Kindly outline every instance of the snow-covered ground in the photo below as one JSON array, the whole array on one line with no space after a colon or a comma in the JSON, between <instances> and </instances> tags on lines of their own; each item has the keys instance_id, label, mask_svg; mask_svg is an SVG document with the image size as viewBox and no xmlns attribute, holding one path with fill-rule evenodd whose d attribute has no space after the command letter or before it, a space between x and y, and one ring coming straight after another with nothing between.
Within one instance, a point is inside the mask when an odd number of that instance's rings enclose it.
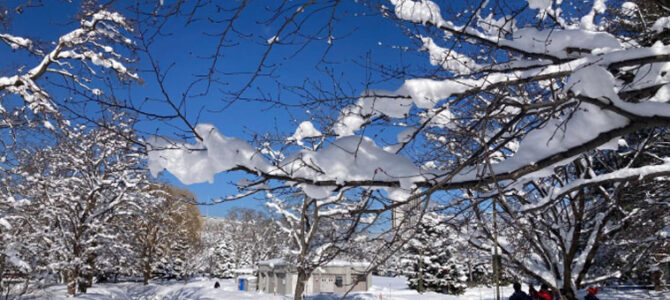
<instances>
[{"instance_id":1,"label":"snow-covered ground","mask_svg":"<svg viewBox=\"0 0 670 300\"><path fill-rule=\"evenodd\" d=\"M140 283L133 282L110 284L98 284L91 288L87 294L81 294L73 298L66 298L65 293L65 286L61 285L34 292L20 299L42 299L67 300L81 299L98 300L103 299L126 300L193 300L246 299L265 300L280 299L284 300L293 298L288 296L276 296L254 292L245 292L237 291L234 280L218 280L221 284L221 288L213 289L216 279L206 279L202 278L186 282L155 282L145 286ZM408 289L404 278L400 277L393 278L373 276L372 286L368 292L360 293L353 293L346 298L352 300L428 300L439 299L450 300L454 299L475 300L487 300L495 298L493 288L469 288L464 295L454 296L429 292L419 295L416 291ZM670 292L662 293L644 290L632 290L620 291L604 288L599 295L600 299L614 300L619 299L670 299ZM307 298L313 300L329 300L340 299L342 295L319 295ZM503 299L507 299L511 293L511 287L503 287Z\"/></svg>"}]
</instances>

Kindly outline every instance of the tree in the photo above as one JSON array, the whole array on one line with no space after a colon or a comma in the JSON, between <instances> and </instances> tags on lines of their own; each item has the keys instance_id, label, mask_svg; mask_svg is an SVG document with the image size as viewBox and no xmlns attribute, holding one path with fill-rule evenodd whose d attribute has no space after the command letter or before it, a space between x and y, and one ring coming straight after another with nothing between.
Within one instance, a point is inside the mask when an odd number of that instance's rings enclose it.
<instances>
[{"instance_id":1,"label":"tree","mask_svg":"<svg viewBox=\"0 0 670 300\"><path fill-rule=\"evenodd\" d=\"M28 203L23 199L18 200L12 196L15 187L11 183L14 176L5 176L2 180L2 191L0 191L0 292L7 294L11 293L14 286L13 282L19 278L26 279L24 293L28 286L29 274L35 271L38 265L40 255L33 235L34 229L31 225L30 217L23 212ZM12 173L6 173L3 175L8 175Z\"/></svg>"},{"instance_id":2,"label":"tree","mask_svg":"<svg viewBox=\"0 0 670 300\"><path fill-rule=\"evenodd\" d=\"M238 266L235 253L232 246L228 245L233 241L228 239L222 239L212 250L211 259L213 263L211 274L218 277L227 278L232 278L235 276L234 271Z\"/></svg>"},{"instance_id":3,"label":"tree","mask_svg":"<svg viewBox=\"0 0 670 300\"><path fill-rule=\"evenodd\" d=\"M136 5L139 47L146 56L165 104L196 140L194 144L162 136L150 138L149 162L154 175L166 168L187 184L211 180L217 172L245 171L251 184L241 186L242 192L227 199L243 198L267 190L305 193L311 204L347 192L347 197L336 197L354 209L355 215L377 214L431 198L460 199L451 205L479 217L481 238L495 251L505 251L497 240L499 232L523 240L524 223L504 232L488 226L488 220L510 224L513 217L541 218L543 232L536 240L551 239L554 224L581 224L573 239L552 239L575 247L559 247L560 255L543 257L551 278L544 278L555 290L564 289L570 299L595 271L587 258L599 250L599 239L609 237L632 220L643 220L649 210L640 202L611 210L602 203L619 204L622 200L618 187L650 181L670 173L665 154L649 160L628 159L632 164L596 165L600 155L619 148L614 142L645 132L665 129L670 123L666 65L670 58L670 49L662 43L667 37L666 10L654 10L645 5L606 3L624 13L609 11L605 1L480 1L470 4L439 5L431 1L392 0L388 2L364 1L352 10L396 22L411 41L396 48L404 52L417 47L428 61L376 62L373 56L363 63L374 76L350 92L330 68L322 68L334 82L332 92L308 79L301 87L281 83L281 78L273 76L282 66L271 62L276 49L297 49L287 59L321 38L328 45L319 63L327 64L330 47L337 42L337 18L351 13L338 1L322 1L280 2L271 7L268 24L279 25L275 35L264 41L262 55L240 88L223 91L224 109L241 100L305 108L294 133L278 137L268 134L258 135L252 144L237 138L226 137L209 124L192 125L188 111L203 111L186 105L195 85L204 84L204 96L222 86L217 66L229 41L253 35L240 33L235 23L249 8L247 1L223 7L193 4L187 14L184 2ZM89 9L83 14L92 19L59 41L52 52L42 52L36 68L0 78L1 90L20 97L22 105L15 106L20 119L27 104L29 117L47 110L49 116L57 115L41 80L46 71L61 75L78 87L84 77L70 76L67 60L78 66L83 61L100 62L124 77L134 75L107 57L90 56L109 43L128 45L119 30L104 36L101 26L126 27L119 14ZM206 19L221 26L207 72L197 75L187 89L174 98L165 83L166 72L151 54L168 18L184 16L190 20ZM259 78L277 78L278 96L249 97L249 90L265 90ZM3 35L3 42L18 49L31 49L30 43L10 35ZM294 103L284 103L282 91L304 98ZM506 252L506 260L514 261L518 252ZM197 18L213 11L218 18ZM86 95L100 92L86 88ZM491 210L497 217L484 217ZM18 120L10 115L2 120Z\"/></svg>"},{"instance_id":4,"label":"tree","mask_svg":"<svg viewBox=\"0 0 670 300\"><path fill-rule=\"evenodd\" d=\"M238 207L230 210L225 218L206 218L204 223L202 239L209 262L209 268L206 272L211 276L227 278L234 278L234 270L241 268L253 268L258 262L274 258L284 251L287 243L275 220L262 211Z\"/></svg>"},{"instance_id":5,"label":"tree","mask_svg":"<svg viewBox=\"0 0 670 300\"><path fill-rule=\"evenodd\" d=\"M146 172L142 170L142 156L137 146L126 138L119 136L116 132L124 132L130 136L127 120L122 116L117 116L107 125L109 129L88 129L84 126L77 127L65 133L54 146L29 153L23 158L24 162L15 173L22 174L26 189L21 191L21 195L30 201L34 214L30 216L30 220L39 222L39 226L31 226L45 243L41 248L41 252L48 256L48 268L60 273L68 288L68 295L74 295L77 291L84 292L92 283L92 279L101 267L101 251L125 252L126 245L119 236L120 223L114 222L118 216L128 214L133 208L133 196L146 182Z\"/></svg>"},{"instance_id":6,"label":"tree","mask_svg":"<svg viewBox=\"0 0 670 300\"><path fill-rule=\"evenodd\" d=\"M409 287L420 292L429 290L449 294L463 294L467 286L468 276L467 265L454 246L456 244L450 237L447 226L439 215L433 212L428 212L423 217L417 227L416 232L406 245L401 260L403 264L403 275L407 275Z\"/></svg>"},{"instance_id":7,"label":"tree","mask_svg":"<svg viewBox=\"0 0 670 300\"><path fill-rule=\"evenodd\" d=\"M665 213L657 210L658 205L665 205L665 182L653 180L633 180L613 183L598 179L605 172L612 179L610 170L619 170L613 172L626 172L637 165L656 164L641 157L663 157L664 147L656 139L664 139L664 130L651 130L636 140L630 136L618 142L626 148L618 151L602 150L587 153L566 166L556 167L551 175L534 179L525 186L506 189L504 193L493 193L499 206L495 208L480 205L490 202L491 191L474 192L470 195L484 195L479 197L466 198L469 206L475 209L475 221L480 227L473 235L485 238L473 244L485 251L490 251L496 238L506 264L524 274L561 289L564 296L570 299L574 298L576 289L609 279L621 277L632 269L640 266L643 259L651 254L661 232L667 226ZM492 225L489 209L496 209L499 229L496 233ZM659 192L653 193L642 192L650 189ZM612 264L619 259L622 264ZM635 240L634 244L629 244L630 239ZM650 225L648 220L656 220Z\"/></svg>"},{"instance_id":8,"label":"tree","mask_svg":"<svg viewBox=\"0 0 670 300\"><path fill-rule=\"evenodd\" d=\"M149 279L157 272L166 277L187 276L189 272L186 261L192 259L192 249L197 249L199 242L202 225L198 208L194 205L195 197L190 192L167 185L159 184L153 184L143 199L137 199L142 202L138 207L137 213L125 223L132 227L126 230L132 233L132 243L138 255L136 263L142 274L144 285L148 284Z\"/></svg>"},{"instance_id":9,"label":"tree","mask_svg":"<svg viewBox=\"0 0 670 300\"><path fill-rule=\"evenodd\" d=\"M306 283L313 271L345 253L350 249L354 240L362 241L360 233L365 230L356 230L358 226L369 227L365 224L361 224L361 215L356 215L352 208L359 204L354 201L341 201L345 194L341 194L326 199L318 200L303 194L287 195L286 199L282 199L268 192L267 197L272 200L267 204L281 216L280 228L288 236L291 245L288 253L284 254L288 262L296 266L297 271L296 286L294 292L294 299L302 299Z\"/></svg>"},{"instance_id":10,"label":"tree","mask_svg":"<svg viewBox=\"0 0 670 300\"><path fill-rule=\"evenodd\" d=\"M158 231L156 235L161 238L151 247L155 247L152 254L157 256L152 257L148 256L143 260L146 277L152 272L147 272L149 267L161 277L169 279L174 278L186 280L201 269L201 264L205 263L199 254L202 250L201 235L203 225L198 207L193 202L194 196L189 191L166 187L167 197L162 206L157 212L161 222L151 225L163 227L165 231Z\"/></svg>"},{"instance_id":11,"label":"tree","mask_svg":"<svg viewBox=\"0 0 670 300\"><path fill-rule=\"evenodd\" d=\"M48 252L49 248L59 243L61 247L76 245L71 234L63 234L64 240L52 240L58 233L44 232L45 227L52 226L56 229L73 230L54 214L68 210L65 203L47 202L59 200L41 198L34 189L50 190L46 194L55 193L56 187L45 182L37 182L47 175L39 172L53 172L51 178L68 176L64 166L65 160L61 165L47 166L45 162L37 162L38 158L29 158L30 154L35 154L44 159L57 160L65 157L53 151L64 151L65 144L86 134L86 130L73 125L73 119L87 119L93 123L99 122L105 113L98 113L93 106L108 108L121 106L107 86L113 82L122 83L139 80L139 76L126 66L133 60L126 56L134 45L128 37L132 29L130 23L121 14L108 10L109 6L101 6L82 4L75 20L53 40L40 40L37 35L21 36L11 33L23 29L14 26L23 14L42 4L26 1L2 5L0 47L4 47L5 62L0 75L0 172L4 181L0 197L0 221L3 225L0 260L3 288L6 276L21 276L27 279L46 278L37 275L53 266L65 268L67 258ZM61 141L60 150L49 149L35 153L32 146L41 141L43 147L54 146L53 139L56 134ZM124 126L107 126L107 130L118 129L117 135L126 134L126 138L134 138L134 133L126 131ZM91 274L82 273L69 276L72 280L89 281ZM74 179L57 181L71 188L78 184L86 185ZM107 233L97 227L84 230L96 232L93 236L102 237ZM22 169L21 163L34 164L26 169ZM41 211L40 208L55 208L52 212ZM113 198L106 190L98 192ZM95 255L79 259L85 260L93 259ZM74 294L73 287L69 287L69 292ZM62 219L74 218L71 214ZM76 264L82 267L89 262ZM84 151L75 147L74 151ZM76 279L80 275L87 277Z\"/></svg>"},{"instance_id":12,"label":"tree","mask_svg":"<svg viewBox=\"0 0 670 300\"><path fill-rule=\"evenodd\" d=\"M138 75L124 65L132 60L122 55L133 47L133 41L127 37L132 30L130 23L121 14L107 10L102 6L82 4L76 28L62 35L56 40L50 43L5 33L0 36L0 43L12 49L12 57L9 58L13 64L10 71L0 77L0 115L2 115L3 147L10 145L7 133L19 128L40 126L52 130L68 125L70 116L87 116L86 108L79 109L78 101L69 101L53 95L69 90L83 99L89 100L84 107L101 104L103 108L123 107L112 97L105 97L104 83L97 77L101 74L115 75L121 82L139 80ZM4 29L8 29L13 17L22 13L30 3L20 4L16 9L5 10ZM50 81L49 75L53 76Z\"/></svg>"},{"instance_id":13,"label":"tree","mask_svg":"<svg viewBox=\"0 0 670 300\"><path fill-rule=\"evenodd\" d=\"M589 166L591 153L617 148L610 142L641 131L667 127L670 122L670 109L665 92L665 63L669 60L670 49L656 42L634 43L622 32L607 32L607 22L616 17L607 12L603 0L584 5L573 1L512 3L501 1L482 1L468 10L468 14L445 16L450 11L431 1L398 0L376 7L383 16L395 20L409 31L434 68L408 78L395 90L365 90L360 96L346 95L355 103L344 104L320 123L326 126L317 130L312 122L304 121L287 141L296 145L277 155L278 150L252 146L244 141L222 135L211 125L201 124L194 127L195 145L161 137L151 139L150 163L153 174L166 168L186 183L209 180L216 172L247 171L253 182L266 183L273 181L299 187L312 199L327 199L343 189L373 190L383 198L387 209L408 204L413 200L458 190L465 194L473 190L477 196L495 193L494 197L480 197L469 206L469 210L504 210L509 217L523 214L532 206L538 211L552 207L566 214L552 216L544 228L550 233L552 224L565 224L593 207L590 219L584 225L583 239L572 239L574 243L593 245L624 223L611 227L610 217L626 211L598 211L600 201L615 201L610 194L593 202L577 190L598 189L604 184L621 184L668 175L668 165L660 159L633 166L619 165L594 172ZM574 290L595 279L588 279L590 250L565 246L559 256L545 256L554 267L548 282L555 290L564 289L568 298L574 298ZM664 23L656 22L648 31L651 39L658 39L666 30ZM399 133L397 142L384 142L382 131L390 128ZM519 206L505 202L508 194L522 194ZM544 189L552 191L548 197L525 195L529 186L538 194ZM485 236L490 243L497 240L497 231L489 228ZM185 166L209 166L194 173ZM329 99L315 96L314 103L324 103ZM299 145L303 140L314 141L311 146ZM502 252L509 259L519 254ZM503 224L514 222L510 217Z\"/></svg>"},{"instance_id":14,"label":"tree","mask_svg":"<svg viewBox=\"0 0 670 300\"><path fill-rule=\"evenodd\" d=\"M346 191L342 190L336 195L321 199L315 199L294 190L295 192L278 196L267 191L266 196L270 201L266 204L273 209L280 217L279 223L281 231L288 237L289 244L283 256L287 263L295 266L297 270L296 286L294 290L294 299L302 299L307 281L315 270L336 259L353 260L363 260L367 263L366 272L370 273L400 249L407 238L409 228L373 230L377 219L383 218L384 208L377 212L362 213L362 207L369 207L376 204L375 198L365 194L365 200L349 198ZM366 246L364 255L360 253L361 246ZM357 282L353 282L349 288L353 289Z\"/></svg>"}]
</instances>

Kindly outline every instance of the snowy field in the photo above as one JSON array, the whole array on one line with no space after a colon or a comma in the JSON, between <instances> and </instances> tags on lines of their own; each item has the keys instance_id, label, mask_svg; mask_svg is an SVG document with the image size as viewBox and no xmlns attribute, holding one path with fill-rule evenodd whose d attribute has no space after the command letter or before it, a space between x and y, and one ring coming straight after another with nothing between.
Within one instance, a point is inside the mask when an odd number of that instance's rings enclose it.
<instances>
[{"instance_id":1,"label":"snowy field","mask_svg":"<svg viewBox=\"0 0 670 300\"><path fill-rule=\"evenodd\" d=\"M166 283L154 282L147 286L137 283L98 284L91 288L88 293L69 298L65 297L65 286L56 286L30 294L20 299L80 299L149 300L175 300L254 299L258 300L265 299L293 299L288 296L276 296L254 292L242 292L236 290L234 280L219 280L221 288L213 289L215 279L195 279L187 283L171 281ZM371 300L388 299L392 300L445 299L485 300L493 299L493 288L476 288L468 289L464 295L452 296L433 293L425 293L421 295L415 291L407 288L404 278L400 277L394 278L373 276L372 287L368 292L351 294L345 299L358 300ZM644 290L633 290L619 291L605 289L598 295L602 300L631 299L670 299L670 292L662 293ZM308 297L308 299L317 300L332 300L342 298L337 295L320 295ZM511 293L511 287L503 287L503 299L507 299ZM584 299L582 294L579 299Z\"/></svg>"}]
</instances>

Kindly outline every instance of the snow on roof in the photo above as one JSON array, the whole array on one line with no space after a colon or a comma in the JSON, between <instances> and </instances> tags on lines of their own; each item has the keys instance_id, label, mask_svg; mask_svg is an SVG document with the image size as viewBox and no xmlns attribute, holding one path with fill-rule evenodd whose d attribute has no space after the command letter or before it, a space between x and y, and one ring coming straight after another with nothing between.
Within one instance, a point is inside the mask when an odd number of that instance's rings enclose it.
<instances>
[{"instance_id":1,"label":"snow on roof","mask_svg":"<svg viewBox=\"0 0 670 300\"><path fill-rule=\"evenodd\" d=\"M287 262L282 258L277 258L273 259L262 261L258 263L259 266L263 265L266 266L266 265L271 267L287 265Z\"/></svg>"},{"instance_id":2,"label":"snow on roof","mask_svg":"<svg viewBox=\"0 0 670 300\"><path fill-rule=\"evenodd\" d=\"M370 262L361 261L357 261L337 260L333 260L325 264L325 266L344 266L359 267L366 268L370 266Z\"/></svg>"},{"instance_id":3,"label":"snow on roof","mask_svg":"<svg viewBox=\"0 0 670 300\"><path fill-rule=\"evenodd\" d=\"M252 268L239 268L232 271L235 273L238 274L253 274L255 270Z\"/></svg>"},{"instance_id":4,"label":"snow on roof","mask_svg":"<svg viewBox=\"0 0 670 300\"><path fill-rule=\"evenodd\" d=\"M341 260L335 259L324 264L320 267L353 267L366 268L370 266L370 262L360 261L355 261ZM268 260L259 262L258 265L268 266L273 267L290 265L285 259L281 258L276 258Z\"/></svg>"}]
</instances>

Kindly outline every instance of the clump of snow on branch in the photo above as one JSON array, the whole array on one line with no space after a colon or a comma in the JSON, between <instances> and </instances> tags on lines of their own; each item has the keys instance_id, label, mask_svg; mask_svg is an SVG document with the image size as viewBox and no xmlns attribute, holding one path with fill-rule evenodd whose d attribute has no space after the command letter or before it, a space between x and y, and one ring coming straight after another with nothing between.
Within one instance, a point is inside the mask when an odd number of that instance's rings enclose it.
<instances>
[{"instance_id":1,"label":"clump of snow on branch","mask_svg":"<svg viewBox=\"0 0 670 300\"><path fill-rule=\"evenodd\" d=\"M194 145L175 141L167 138L154 136L147 141L150 147L148 158L149 169L154 176L164 169L169 171L185 184L204 182L212 182L215 174L233 169L239 166L253 171L264 172L270 172L271 165L264 160L263 156L250 145L241 139L228 137L221 135L212 124L198 124L194 130L204 139Z\"/></svg>"},{"instance_id":2,"label":"clump of snow on branch","mask_svg":"<svg viewBox=\"0 0 670 300\"><path fill-rule=\"evenodd\" d=\"M395 7L395 13L399 18L419 23L431 23L438 26L445 22L444 21L441 15L440 9L438 5L431 1L415 1L395 0L390 1Z\"/></svg>"},{"instance_id":3,"label":"clump of snow on branch","mask_svg":"<svg viewBox=\"0 0 670 300\"><path fill-rule=\"evenodd\" d=\"M535 9L544 10L551 6L552 2L552 0L527 0L529 8L531 9Z\"/></svg>"},{"instance_id":4,"label":"clump of snow on branch","mask_svg":"<svg viewBox=\"0 0 670 300\"><path fill-rule=\"evenodd\" d=\"M292 136L287 139L290 141L295 141L297 144L302 145L302 140L306 138L313 138L321 136L323 134L318 130L317 130L311 122L307 121L302 121L299 125L295 132Z\"/></svg>"},{"instance_id":5,"label":"clump of snow on branch","mask_svg":"<svg viewBox=\"0 0 670 300\"><path fill-rule=\"evenodd\" d=\"M420 37L423 44L423 49L429 53L430 59L430 63L435 66L440 66L446 70L453 71L459 74L466 74L477 71L480 67L474 60L467 56L456 52L454 49L446 49L436 45L430 37Z\"/></svg>"},{"instance_id":6,"label":"clump of snow on branch","mask_svg":"<svg viewBox=\"0 0 670 300\"><path fill-rule=\"evenodd\" d=\"M419 168L406 158L386 151L378 147L371 138L356 136L341 137L318 151L302 150L288 156L276 165L270 164L261 153L246 142L240 139L223 136L211 124L198 124L195 131L204 139L195 144L182 143L163 137L154 136L147 141L150 146L148 162L151 173L155 176L163 170L167 170L185 184L213 181L214 175L221 172L239 169L265 176L289 176L296 179L305 192L312 198L325 198L340 184L353 181L376 180L398 182L403 189L411 189L413 182L425 180ZM329 185L317 186L309 184L314 181L330 181Z\"/></svg>"}]
</instances>

